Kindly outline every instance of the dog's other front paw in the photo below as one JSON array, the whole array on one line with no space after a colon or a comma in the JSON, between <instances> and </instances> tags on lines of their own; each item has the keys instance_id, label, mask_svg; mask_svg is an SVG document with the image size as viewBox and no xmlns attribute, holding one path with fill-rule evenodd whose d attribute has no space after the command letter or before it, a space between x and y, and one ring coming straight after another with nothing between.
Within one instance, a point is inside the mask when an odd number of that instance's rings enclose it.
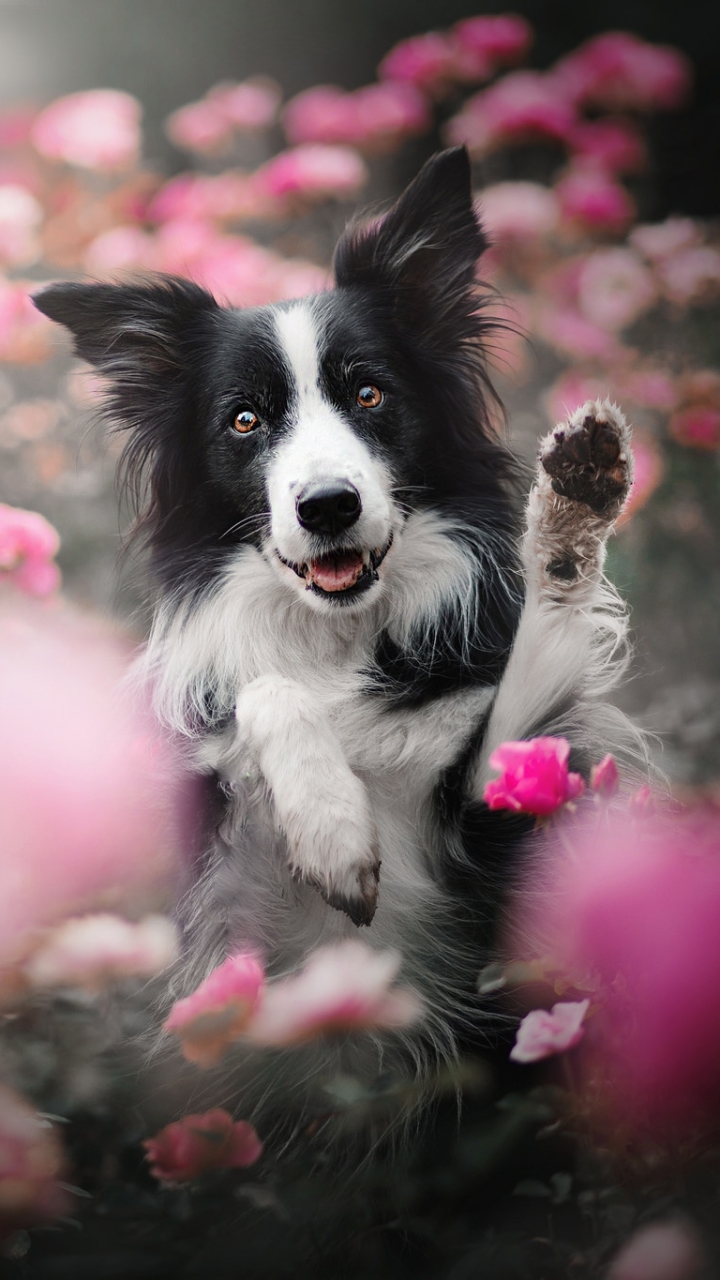
<instances>
[{"instance_id":1,"label":"dog's other front paw","mask_svg":"<svg viewBox=\"0 0 720 1280\"><path fill-rule=\"evenodd\" d=\"M587 402L573 413L567 423L558 425L541 446L540 463L550 478L553 491L565 498L586 504L595 513L611 520L619 513L626 499L632 480L633 463L630 442L630 431L621 410L608 400Z\"/></svg>"},{"instance_id":2,"label":"dog's other front paw","mask_svg":"<svg viewBox=\"0 0 720 1280\"><path fill-rule=\"evenodd\" d=\"M315 876L300 874L299 878L304 879L314 887L331 907L345 913L356 926L370 926L374 917L378 900L380 861L373 850L372 860L342 870L336 869L331 875L321 878Z\"/></svg>"},{"instance_id":3,"label":"dog's other front paw","mask_svg":"<svg viewBox=\"0 0 720 1280\"><path fill-rule=\"evenodd\" d=\"M327 827L317 821L317 812L311 830L308 824L303 824L304 830L288 831L290 869L294 878L313 887L332 908L344 912L357 926L370 925L377 909L380 861L368 815L358 812L354 817L329 814Z\"/></svg>"}]
</instances>

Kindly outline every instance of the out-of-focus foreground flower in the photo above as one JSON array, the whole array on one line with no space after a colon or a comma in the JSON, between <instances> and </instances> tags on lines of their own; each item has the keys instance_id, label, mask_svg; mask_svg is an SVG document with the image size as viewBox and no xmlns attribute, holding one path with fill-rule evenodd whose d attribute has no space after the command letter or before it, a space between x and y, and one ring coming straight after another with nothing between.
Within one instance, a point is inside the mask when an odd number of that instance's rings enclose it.
<instances>
[{"instance_id":1,"label":"out-of-focus foreground flower","mask_svg":"<svg viewBox=\"0 0 720 1280\"><path fill-rule=\"evenodd\" d=\"M74 987L95 991L115 980L127 977L150 977L164 970L173 959L177 950L177 930L170 920L161 916L149 916L138 923L133 923L114 915L103 913L65 921L45 936L23 967L23 974L32 987L43 989Z\"/></svg>"},{"instance_id":2,"label":"out-of-focus foreground flower","mask_svg":"<svg viewBox=\"0 0 720 1280\"><path fill-rule=\"evenodd\" d=\"M489 760L490 767L501 771L500 776L485 786L484 798L491 809L506 809L543 816L549 815L566 803L580 796L584 790L584 783L580 775L568 771L570 744L565 738L544 737L523 741L504 743L494 751Z\"/></svg>"},{"instance_id":3,"label":"out-of-focus foreground flower","mask_svg":"<svg viewBox=\"0 0 720 1280\"><path fill-rule=\"evenodd\" d=\"M68 1208L68 1196L58 1180L62 1176L64 1163L61 1149L52 1128L37 1115L26 1101L12 1089L0 1084L0 1239L10 1231L52 1218Z\"/></svg>"},{"instance_id":4,"label":"out-of-focus foreground flower","mask_svg":"<svg viewBox=\"0 0 720 1280\"><path fill-rule=\"evenodd\" d=\"M218 1108L203 1114L186 1116L162 1129L158 1134L144 1142L151 1173L161 1181L178 1182L193 1180L211 1170L246 1167L256 1162L262 1153L263 1146L253 1127L244 1121L234 1122L226 1110Z\"/></svg>"},{"instance_id":5,"label":"out-of-focus foreground flower","mask_svg":"<svg viewBox=\"0 0 720 1280\"><path fill-rule=\"evenodd\" d=\"M209 1067L218 1061L227 1046L239 1038L247 1028L259 1002L264 984L264 970L254 954L240 953L231 956L208 976L190 996L176 1002L164 1026L165 1030L175 1033L181 1040L185 1057L203 1067Z\"/></svg>"},{"instance_id":6,"label":"out-of-focus foreground flower","mask_svg":"<svg viewBox=\"0 0 720 1280\"><path fill-rule=\"evenodd\" d=\"M555 1004L550 1011L539 1009L533 1010L522 1019L510 1057L515 1061L522 1063L534 1062L565 1051L578 1044L584 1033L582 1025L589 1006L589 999L579 1002L562 1002Z\"/></svg>"},{"instance_id":7,"label":"out-of-focus foreground flower","mask_svg":"<svg viewBox=\"0 0 720 1280\"><path fill-rule=\"evenodd\" d=\"M60 582L60 572L54 561L60 546L60 538L53 526L39 513L25 510L0 503L0 586L5 578L30 595L46 596L58 589Z\"/></svg>"}]
</instances>

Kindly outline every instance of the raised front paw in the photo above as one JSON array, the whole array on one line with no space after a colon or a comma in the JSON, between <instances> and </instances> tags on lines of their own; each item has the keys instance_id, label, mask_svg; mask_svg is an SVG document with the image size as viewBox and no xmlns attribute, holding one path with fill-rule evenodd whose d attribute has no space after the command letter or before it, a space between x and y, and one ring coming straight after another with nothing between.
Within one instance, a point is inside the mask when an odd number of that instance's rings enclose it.
<instances>
[{"instance_id":1,"label":"raised front paw","mask_svg":"<svg viewBox=\"0 0 720 1280\"><path fill-rule=\"evenodd\" d=\"M308 845L306 832L300 841L288 838L290 853L290 868L294 877L316 889L330 906L345 913L356 926L371 925L377 906L380 862L376 846L363 844L362 831L346 828L343 823L334 825L324 838L318 830L314 841Z\"/></svg>"},{"instance_id":2,"label":"raised front paw","mask_svg":"<svg viewBox=\"0 0 720 1280\"><path fill-rule=\"evenodd\" d=\"M632 481L632 454L630 446L630 431L620 410L608 400L587 402L573 413L567 422L557 426L543 442L540 455L541 464L550 478L553 491L570 500L586 504L597 514L612 520L620 512Z\"/></svg>"}]
</instances>

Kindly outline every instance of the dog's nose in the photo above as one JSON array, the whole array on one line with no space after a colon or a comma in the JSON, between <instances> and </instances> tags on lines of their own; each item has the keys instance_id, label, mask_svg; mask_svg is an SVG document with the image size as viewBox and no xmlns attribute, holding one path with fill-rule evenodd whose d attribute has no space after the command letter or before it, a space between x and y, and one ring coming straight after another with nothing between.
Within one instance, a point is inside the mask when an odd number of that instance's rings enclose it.
<instances>
[{"instance_id":1,"label":"dog's nose","mask_svg":"<svg viewBox=\"0 0 720 1280\"><path fill-rule=\"evenodd\" d=\"M336 534L352 526L359 518L362 508L359 492L353 485L345 481L322 481L306 486L296 500L296 510L298 519L303 528L313 533Z\"/></svg>"}]
</instances>

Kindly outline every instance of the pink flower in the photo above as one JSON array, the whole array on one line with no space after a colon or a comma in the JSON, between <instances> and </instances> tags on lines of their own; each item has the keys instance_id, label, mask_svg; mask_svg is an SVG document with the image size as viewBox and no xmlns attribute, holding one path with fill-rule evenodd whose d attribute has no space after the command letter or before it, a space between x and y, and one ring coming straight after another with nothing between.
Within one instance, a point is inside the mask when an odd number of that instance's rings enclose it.
<instances>
[{"instance_id":1,"label":"pink flower","mask_svg":"<svg viewBox=\"0 0 720 1280\"><path fill-rule=\"evenodd\" d=\"M43 220L43 210L38 200L24 187L14 184L0 184L0 262L14 266L32 261L39 256L40 246L37 233Z\"/></svg>"},{"instance_id":2,"label":"pink flower","mask_svg":"<svg viewBox=\"0 0 720 1280\"><path fill-rule=\"evenodd\" d=\"M347 143L368 149L387 149L397 144L406 136L422 132L430 126L431 118L426 96L412 85L401 82L388 81L347 93L333 86L317 86L296 96L285 108L283 122L286 134L290 143Z\"/></svg>"},{"instance_id":3,"label":"pink flower","mask_svg":"<svg viewBox=\"0 0 720 1280\"><path fill-rule=\"evenodd\" d=\"M64 1175L64 1161L61 1149L53 1130L46 1126L24 1098L6 1086L0 1084L0 1238L11 1231L55 1217L68 1210L68 1195L58 1180Z\"/></svg>"},{"instance_id":4,"label":"pink flower","mask_svg":"<svg viewBox=\"0 0 720 1280\"><path fill-rule=\"evenodd\" d=\"M632 450L633 458L633 479L625 506L618 522L618 526L624 524L630 516L644 505L663 479L665 468L662 456L651 438L640 434L636 429L633 434Z\"/></svg>"},{"instance_id":5,"label":"pink flower","mask_svg":"<svg viewBox=\"0 0 720 1280\"><path fill-rule=\"evenodd\" d=\"M590 783L592 791L604 797L610 797L616 794L619 786L619 774L614 757L608 753L598 764L591 769L591 776Z\"/></svg>"},{"instance_id":6,"label":"pink flower","mask_svg":"<svg viewBox=\"0 0 720 1280\"><path fill-rule=\"evenodd\" d=\"M502 65L513 64L522 60L530 48L533 38L532 27L524 18L516 14L499 14L472 17L456 23L452 30L453 39L463 52L470 52L478 58L479 64Z\"/></svg>"},{"instance_id":7,"label":"pink flower","mask_svg":"<svg viewBox=\"0 0 720 1280\"><path fill-rule=\"evenodd\" d=\"M589 400L616 398L610 391L608 380L595 374L589 374L578 368L571 368L563 373L547 391L545 398L547 416L553 425L568 417L575 407Z\"/></svg>"},{"instance_id":8,"label":"pink flower","mask_svg":"<svg viewBox=\"0 0 720 1280\"><path fill-rule=\"evenodd\" d=\"M575 161L567 170L554 189L560 202L563 217L570 222L578 224L582 230L617 232L623 230L632 220L635 214L635 206L627 190L610 175L605 168L591 162Z\"/></svg>"},{"instance_id":9,"label":"pink flower","mask_svg":"<svg viewBox=\"0 0 720 1280\"><path fill-rule=\"evenodd\" d=\"M589 1006L589 999L578 1002L564 1002L555 1004L550 1012L541 1009L533 1010L522 1019L516 1035L516 1042L509 1055L512 1060L522 1063L534 1062L568 1050L576 1045L584 1035L583 1023Z\"/></svg>"},{"instance_id":10,"label":"pink flower","mask_svg":"<svg viewBox=\"0 0 720 1280\"><path fill-rule=\"evenodd\" d=\"M628 239L630 244L652 261L662 261L684 249L696 246L700 240L700 231L698 225L690 218L670 217L661 223L637 225L630 233Z\"/></svg>"},{"instance_id":11,"label":"pink flower","mask_svg":"<svg viewBox=\"0 0 720 1280\"><path fill-rule=\"evenodd\" d=\"M523 181L508 181L484 188L481 196L477 202L478 212L483 225L493 241L524 240L548 236L556 229L559 219L559 205L554 193L548 188L536 183Z\"/></svg>"},{"instance_id":12,"label":"pink flower","mask_svg":"<svg viewBox=\"0 0 720 1280\"><path fill-rule=\"evenodd\" d=\"M692 67L686 56L677 49L649 44L631 33L619 31L603 33L589 40L556 64L554 74L577 103L615 110L671 110L681 106L688 94L692 80Z\"/></svg>"},{"instance_id":13,"label":"pink flower","mask_svg":"<svg viewBox=\"0 0 720 1280\"><path fill-rule=\"evenodd\" d=\"M392 80L409 83L421 88L434 90L455 79L457 53L455 43L449 35L439 32L429 32L424 34L408 38L394 46L383 59L378 68L378 75L381 80Z\"/></svg>"},{"instance_id":14,"label":"pink flower","mask_svg":"<svg viewBox=\"0 0 720 1280\"><path fill-rule=\"evenodd\" d=\"M578 283L578 301L580 309L586 318L606 329L615 331L627 327L656 301L657 289L652 273L632 249L624 246L597 250L588 256L580 272Z\"/></svg>"},{"instance_id":15,"label":"pink flower","mask_svg":"<svg viewBox=\"0 0 720 1280\"><path fill-rule=\"evenodd\" d=\"M707 1260L695 1230L683 1221L670 1222L658 1222L639 1228L622 1248L613 1261L607 1274L607 1280L701 1280L701 1275L707 1275Z\"/></svg>"},{"instance_id":16,"label":"pink flower","mask_svg":"<svg viewBox=\"0 0 720 1280\"><path fill-rule=\"evenodd\" d=\"M53 324L34 307L26 284L20 281L0 279L0 361L11 363L37 363L48 359L57 343ZM37 288L37 282L33 282L32 289Z\"/></svg>"},{"instance_id":17,"label":"pink flower","mask_svg":"<svg viewBox=\"0 0 720 1280\"><path fill-rule=\"evenodd\" d=\"M32 987L40 988L78 987L93 991L98 990L115 980L127 977L149 977L164 970L174 958L177 948L177 930L167 917L149 916L138 923L132 923L114 915L98 914L65 921L47 935L25 963L22 971Z\"/></svg>"},{"instance_id":18,"label":"pink flower","mask_svg":"<svg viewBox=\"0 0 720 1280\"><path fill-rule=\"evenodd\" d=\"M673 376L658 368L648 366L632 370L622 376L619 400L630 400L641 406L667 411L677 403L678 391Z\"/></svg>"},{"instance_id":19,"label":"pink flower","mask_svg":"<svg viewBox=\"0 0 720 1280\"><path fill-rule=\"evenodd\" d=\"M301 972L275 981L266 988L260 1005L247 1030L248 1039L260 1046L282 1047L301 1044L324 1035L340 1035L359 1030L398 1030L414 1023L422 1016L423 1007L419 997L411 990L392 985L400 967L400 957L392 951L376 952L359 942L349 940L313 952Z\"/></svg>"},{"instance_id":20,"label":"pink flower","mask_svg":"<svg viewBox=\"0 0 720 1280\"><path fill-rule=\"evenodd\" d=\"M174 1032L181 1040L185 1058L203 1067L212 1066L219 1060L226 1048L245 1032L257 1008L264 985L264 971L258 960L251 954L239 953L230 957L209 975L192 995L175 1003L164 1025L165 1031Z\"/></svg>"},{"instance_id":21,"label":"pink flower","mask_svg":"<svg viewBox=\"0 0 720 1280\"><path fill-rule=\"evenodd\" d=\"M715 450L720 446L720 410L709 404L697 404L680 409L671 416L668 425L668 432L679 443L700 449Z\"/></svg>"},{"instance_id":22,"label":"pink flower","mask_svg":"<svg viewBox=\"0 0 720 1280\"><path fill-rule=\"evenodd\" d=\"M232 139L233 125L224 112L214 102L204 99L197 102L188 104L172 112L165 121L165 132L172 143L179 148L192 151L213 153L225 149Z\"/></svg>"},{"instance_id":23,"label":"pink flower","mask_svg":"<svg viewBox=\"0 0 720 1280\"><path fill-rule=\"evenodd\" d=\"M275 197L299 196L314 200L332 196L345 199L354 196L369 177L364 162L357 152L347 147L307 144L280 153L255 172L260 189Z\"/></svg>"},{"instance_id":24,"label":"pink flower","mask_svg":"<svg viewBox=\"0 0 720 1280\"><path fill-rule=\"evenodd\" d=\"M255 76L238 83L234 82L223 82L214 86L208 92L207 99L227 120L233 128L241 132L253 132L265 130L273 124L276 118L282 95L279 86L268 77Z\"/></svg>"},{"instance_id":25,"label":"pink flower","mask_svg":"<svg viewBox=\"0 0 720 1280\"><path fill-rule=\"evenodd\" d=\"M127 169L137 161L141 143L140 129L141 107L137 100L127 93L109 89L99 89L73 94L56 100L41 112L34 125L32 136L35 147L43 156L86 168L109 172Z\"/></svg>"},{"instance_id":26,"label":"pink flower","mask_svg":"<svg viewBox=\"0 0 720 1280\"><path fill-rule=\"evenodd\" d=\"M52 525L40 514L0 504L0 581L5 577L28 594L36 596L46 596L57 590L60 584L60 573L53 561L60 547L59 535Z\"/></svg>"},{"instance_id":27,"label":"pink flower","mask_svg":"<svg viewBox=\"0 0 720 1280\"><path fill-rule=\"evenodd\" d=\"M99 277L125 271L136 271L151 266L153 255L153 241L151 236L136 225L123 225L114 227L100 234L88 245L83 256L83 264L86 270L94 276Z\"/></svg>"},{"instance_id":28,"label":"pink flower","mask_svg":"<svg viewBox=\"0 0 720 1280\"><path fill-rule=\"evenodd\" d=\"M161 1181L178 1182L193 1180L208 1171L226 1168L243 1168L255 1163L262 1153L263 1146L252 1126L244 1121L234 1122L228 1112L218 1108L199 1115L188 1115L164 1128L154 1137L143 1142L151 1168L150 1172Z\"/></svg>"},{"instance_id":29,"label":"pink flower","mask_svg":"<svg viewBox=\"0 0 720 1280\"><path fill-rule=\"evenodd\" d=\"M720 285L720 250L711 246L688 247L666 257L657 265L657 273L666 296L672 301L682 306L716 296Z\"/></svg>"},{"instance_id":30,"label":"pink flower","mask_svg":"<svg viewBox=\"0 0 720 1280\"><path fill-rule=\"evenodd\" d=\"M573 305L557 305L549 301L540 301L535 314L535 324L538 335L563 354L577 360L589 359L610 361L619 354L619 345L616 336L586 317Z\"/></svg>"},{"instance_id":31,"label":"pink flower","mask_svg":"<svg viewBox=\"0 0 720 1280\"><path fill-rule=\"evenodd\" d=\"M580 796L585 788L581 775L567 771L570 745L565 738L547 737L501 744L490 757L489 763L492 768L502 771L501 776L486 785L483 797L491 809L506 809L544 816L550 814L566 803Z\"/></svg>"},{"instance_id":32,"label":"pink flower","mask_svg":"<svg viewBox=\"0 0 720 1280\"><path fill-rule=\"evenodd\" d=\"M569 149L575 157L590 161L610 171L617 173L635 172L643 168L647 160L647 151L641 134L633 124L623 120L602 119L590 121L581 121L573 130L568 140Z\"/></svg>"},{"instance_id":33,"label":"pink flower","mask_svg":"<svg viewBox=\"0 0 720 1280\"><path fill-rule=\"evenodd\" d=\"M575 111L567 97L551 79L536 71L517 71L507 75L487 89L469 99L460 113L450 120L446 129L447 141L453 145L465 143L474 151L482 154L499 146L537 138L558 141L568 141L576 122Z\"/></svg>"}]
</instances>

